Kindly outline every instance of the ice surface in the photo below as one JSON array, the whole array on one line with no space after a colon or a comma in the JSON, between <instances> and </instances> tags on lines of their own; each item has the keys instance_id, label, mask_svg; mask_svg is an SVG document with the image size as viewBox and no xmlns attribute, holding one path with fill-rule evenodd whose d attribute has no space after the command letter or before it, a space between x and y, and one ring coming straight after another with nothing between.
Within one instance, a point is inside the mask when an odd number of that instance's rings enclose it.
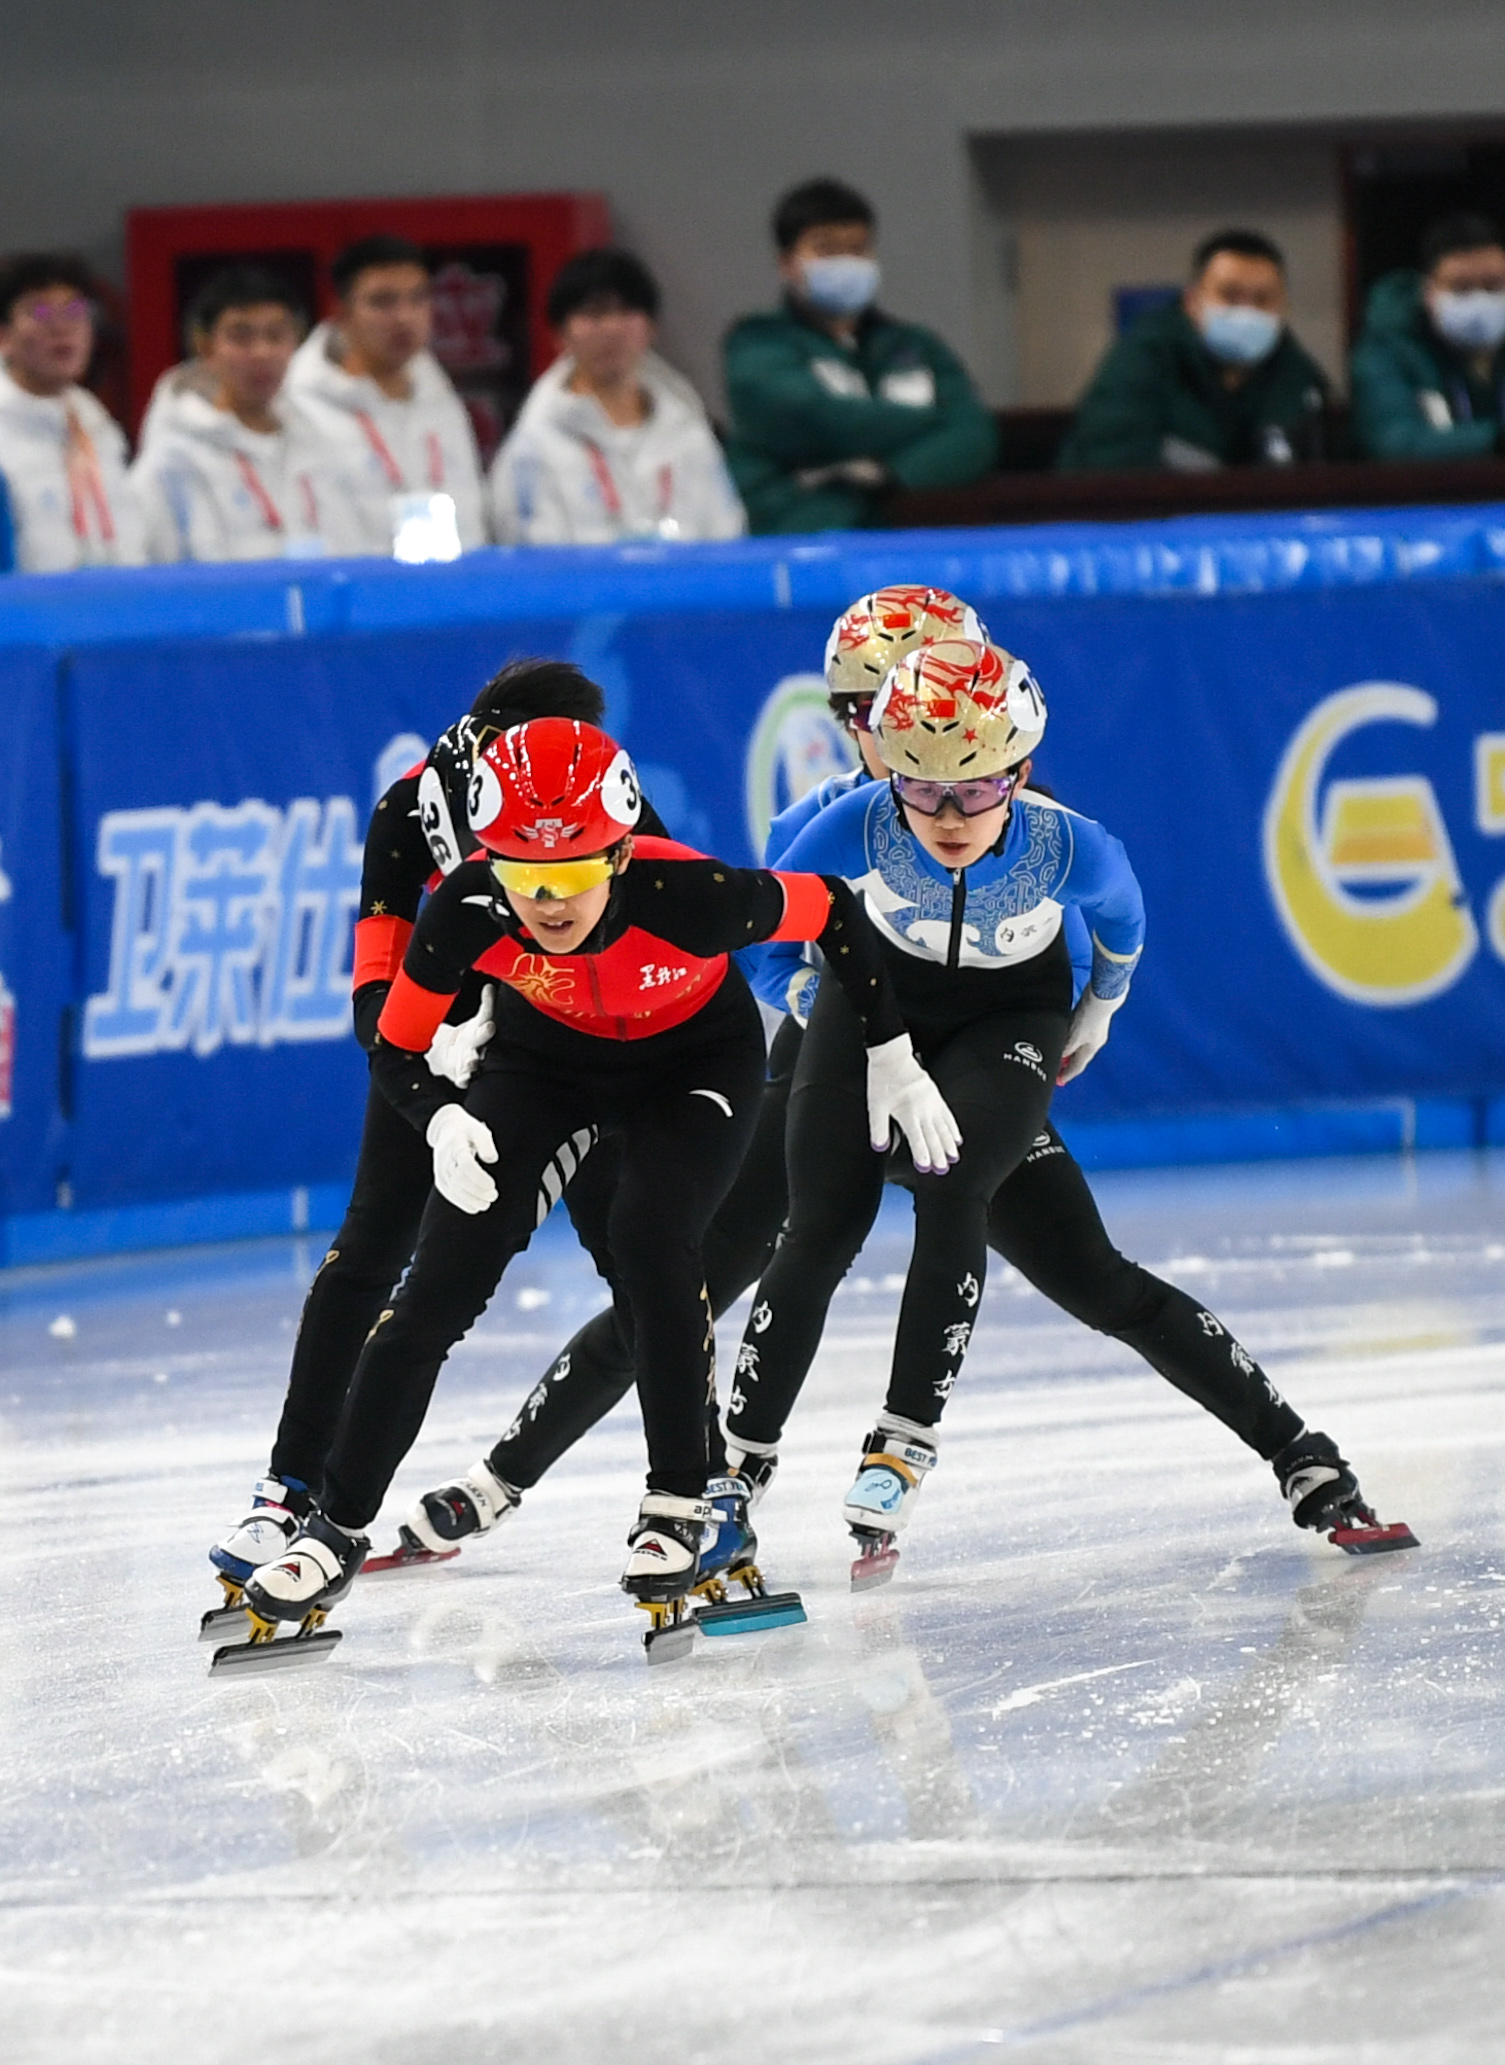
<instances>
[{"instance_id":1,"label":"ice surface","mask_svg":"<svg viewBox=\"0 0 1505 2065\"><path fill-rule=\"evenodd\" d=\"M760 1525L770 1582L804 1591L809 1626L703 1645L687 1663L647 1670L616 1577L643 1467L634 1412L621 1410L536 1490L504 1534L449 1564L366 1581L338 1615L346 1639L327 1665L249 1682L209 1682L195 1621L215 1597L204 1548L244 1507L274 1422L294 1320L317 1246L273 1244L0 1278L0 2055L7 2063L582 2065L937 2065L1015 2052L1040 2061L1339 2065L1505 2056L1505 1538L1505 1158L1461 1157L1106 1178L1097 1187L1122 1245L1182 1280L1233 1326L1307 1415L1339 1437L1383 1517L1410 1520L1423 1551L1358 1563L1290 1527L1266 1468L1117 1345L1085 1333L999 1269L895 1583L854 1599L838 1505L881 1388L907 1231L899 1202L843 1290ZM550 1228L447 1373L378 1539L419 1489L479 1455L597 1291L565 1228Z\"/></svg>"}]
</instances>

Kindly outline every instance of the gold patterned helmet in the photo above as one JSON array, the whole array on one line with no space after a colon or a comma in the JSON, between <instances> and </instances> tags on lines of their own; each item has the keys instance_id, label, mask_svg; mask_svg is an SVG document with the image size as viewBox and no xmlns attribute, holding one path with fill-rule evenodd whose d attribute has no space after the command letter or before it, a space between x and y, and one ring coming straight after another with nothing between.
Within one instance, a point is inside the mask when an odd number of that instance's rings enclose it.
<instances>
[{"instance_id":1,"label":"gold patterned helmet","mask_svg":"<svg viewBox=\"0 0 1505 2065\"><path fill-rule=\"evenodd\" d=\"M925 645L890 669L868 719L881 759L892 771L929 780L950 781L1005 772L1030 756L1042 738L1046 722L1044 699L1026 663L985 639L958 638Z\"/></svg>"},{"instance_id":2,"label":"gold patterned helmet","mask_svg":"<svg viewBox=\"0 0 1505 2065\"><path fill-rule=\"evenodd\" d=\"M844 705L875 695L892 667L920 645L942 639L969 638L985 640L988 634L971 608L950 592L921 586L892 586L869 593L853 604L836 620L827 643L824 667L829 696L841 716L849 714Z\"/></svg>"}]
</instances>

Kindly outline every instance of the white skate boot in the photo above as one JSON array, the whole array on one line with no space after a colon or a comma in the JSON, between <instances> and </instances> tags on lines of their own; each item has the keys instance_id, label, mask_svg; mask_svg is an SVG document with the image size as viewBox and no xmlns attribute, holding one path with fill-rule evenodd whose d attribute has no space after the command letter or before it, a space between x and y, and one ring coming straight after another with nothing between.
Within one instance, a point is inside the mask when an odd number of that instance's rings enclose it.
<instances>
[{"instance_id":1,"label":"white skate boot","mask_svg":"<svg viewBox=\"0 0 1505 2065\"><path fill-rule=\"evenodd\" d=\"M748 1490L748 1505L754 1508L760 1503L770 1488L780 1464L775 1444L756 1444L744 1442L729 1434L726 1438L727 1469L744 1480Z\"/></svg>"},{"instance_id":2,"label":"white skate boot","mask_svg":"<svg viewBox=\"0 0 1505 2065\"><path fill-rule=\"evenodd\" d=\"M850 1571L853 1590L867 1589L889 1581L897 1562L896 1534L908 1523L921 1483L938 1458L931 1429L889 1413L884 1413L864 1445L863 1461L854 1484L846 1496L843 1515L861 1550Z\"/></svg>"},{"instance_id":3,"label":"white skate boot","mask_svg":"<svg viewBox=\"0 0 1505 2065\"><path fill-rule=\"evenodd\" d=\"M651 1626L644 1639L649 1662L660 1662L686 1653L694 1641L694 1621L685 1619L685 1602L698 1578L701 1549L713 1517L708 1498L693 1498L649 1490L642 1499L637 1520L628 1536L629 1556L620 1581L623 1590L650 1615Z\"/></svg>"},{"instance_id":4,"label":"white skate boot","mask_svg":"<svg viewBox=\"0 0 1505 2065\"><path fill-rule=\"evenodd\" d=\"M307 1487L298 1480L283 1480L269 1473L254 1486L252 1510L209 1550L209 1557L225 1595L225 1604L202 1615L199 1640L218 1640L243 1626L243 1588L254 1571L283 1553L314 1504Z\"/></svg>"},{"instance_id":5,"label":"white skate boot","mask_svg":"<svg viewBox=\"0 0 1505 2065\"><path fill-rule=\"evenodd\" d=\"M353 1584L371 1544L365 1536L348 1533L314 1509L278 1559L262 1566L247 1580L244 1603L250 1626L249 1642L216 1650L210 1670L216 1673L290 1665L326 1655L341 1640L340 1631L322 1628L327 1615ZM297 1623L297 1633L287 1641L275 1640L283 1623Z\"/></svg>"},{"instance_id":6,"label":"white skate boot","mask_svg":"<svg viewBox=\"0 0 1505 2065\"><path fill-rule=\"evenodd\" d=\"M516 1512L523 1494L494 1473L485 1457L457 1479L423 1495L399 1527L400 1541L396 1552L366 1560L364 1575L455 1558L464 1540L487 1534Z\"/></svg>"}]
</instances>

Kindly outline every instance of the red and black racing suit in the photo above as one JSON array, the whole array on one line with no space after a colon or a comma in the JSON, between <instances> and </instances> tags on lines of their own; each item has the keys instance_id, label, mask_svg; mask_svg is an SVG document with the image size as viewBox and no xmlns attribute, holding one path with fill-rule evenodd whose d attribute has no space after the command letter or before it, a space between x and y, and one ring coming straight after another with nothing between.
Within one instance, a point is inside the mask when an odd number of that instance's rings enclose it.
<instances>
[{"instance_id":1,"label":"red and black racing suit","mask_svg":"<svg viewBox=\"0 0 1505 2065\"><path fill-rule=\"evenodd\" d=\"M307 1294L292 1357L287 1392L270 1459L271 1474L319 1490L327 1454L363 1343L412 1255L433 1175L429 1146L372 1082L368 1095L357 1167L347 1211ZM440 737L428 756L391 785L375 807L367 831L356 929L352 986L356 1036L368 1051L375 1045L377 1021L410 939L426 891L432 891L463 858L455 825L464 823L464 790L472 754L464 718ZM456 1023L472 1016L480 1005L485 978L467 972L447 1017ZM610 1156L600 1156L580 1187L610 1184ZM661 833L663 825L645 801L642 829Z\"/></svg>"},{"instance_id":2,"label":"red and black racing suit","mask_svg":"<svg viewBox=\"0 0 1505 2065\"><path fill-rule=\"evenodd\" d=\"M625 1307L632 1335L653 1489L694 1497L705 1489L714 1344L701 1247L706 1227L737 1172L753 1133L764 1082L764 1044L757 1009L729 953L739 946L775 938L816 940L873 1046L904 1031L877 941L851 892L839 878L738 869L648 837L613 886L605 917L580 952L560 956L539 952L481 862L463 864L439 886L421 915L381 1015L372 1069L384 1093L419 1133L455 1090L429 1073L423 1054L471 969L499 981L498 1027L464 1103L492 1131L498 1198L483 1214L465 1214L434 1192L426 1206L409 1275L362 1351L324 1474L324 1511L341 1527L367 1526L422 1423L442 1360L485 1308L509 1260L523 1249L598 1132L615 1139L619 1154L608 1208L586 1241Z\"/></svg>"}]
</instances>

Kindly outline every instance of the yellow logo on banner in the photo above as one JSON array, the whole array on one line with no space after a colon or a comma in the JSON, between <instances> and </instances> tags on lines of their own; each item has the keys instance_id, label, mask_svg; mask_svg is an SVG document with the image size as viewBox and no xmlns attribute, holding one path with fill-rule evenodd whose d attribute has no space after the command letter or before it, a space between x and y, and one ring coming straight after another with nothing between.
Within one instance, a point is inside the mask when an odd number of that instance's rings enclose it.
<instances>
[{"instance_id":1,"label":"yellow logo on banner","mask_svg":"<svg viewBox=\"0 0 1505 2065\"><path fill-rule=\"evenodd\" d=\"M1323 793L1323 775L1336 747L1356 730L1379 721L1431 727L1439 712L1434 698L1405 684L1375 682L1344 689L1320 702L1293 736L1281 761L1264 817L1264 856L1268 888L1295 947L1308 969L1332 990L1356 1002L1388 1007L1421 1001L1445 989L1465 970L1478 949L1479 935L1462 887L1453 850L1431 783L1421 776L1334 780ZM1505 761L1488 772L1505 799ZM1481 806L1486 773L1482 753L1479 766Z\"/></svg>"},{"instance_id":2,"label":"yellow logo on banner","mask_svg":"<svg viewBox=\"0 0 1505 2065\"><path fill-rule=\"evenodd\" d=\"M1475 742L1475 777L1476 821L1480 831L1489 835L1505 834L1505 733L1482 734ZM1486 911L1486 927L1492 951L1505 961L1505 878L1494 887Z\"/></svg>"}]
</instances>

